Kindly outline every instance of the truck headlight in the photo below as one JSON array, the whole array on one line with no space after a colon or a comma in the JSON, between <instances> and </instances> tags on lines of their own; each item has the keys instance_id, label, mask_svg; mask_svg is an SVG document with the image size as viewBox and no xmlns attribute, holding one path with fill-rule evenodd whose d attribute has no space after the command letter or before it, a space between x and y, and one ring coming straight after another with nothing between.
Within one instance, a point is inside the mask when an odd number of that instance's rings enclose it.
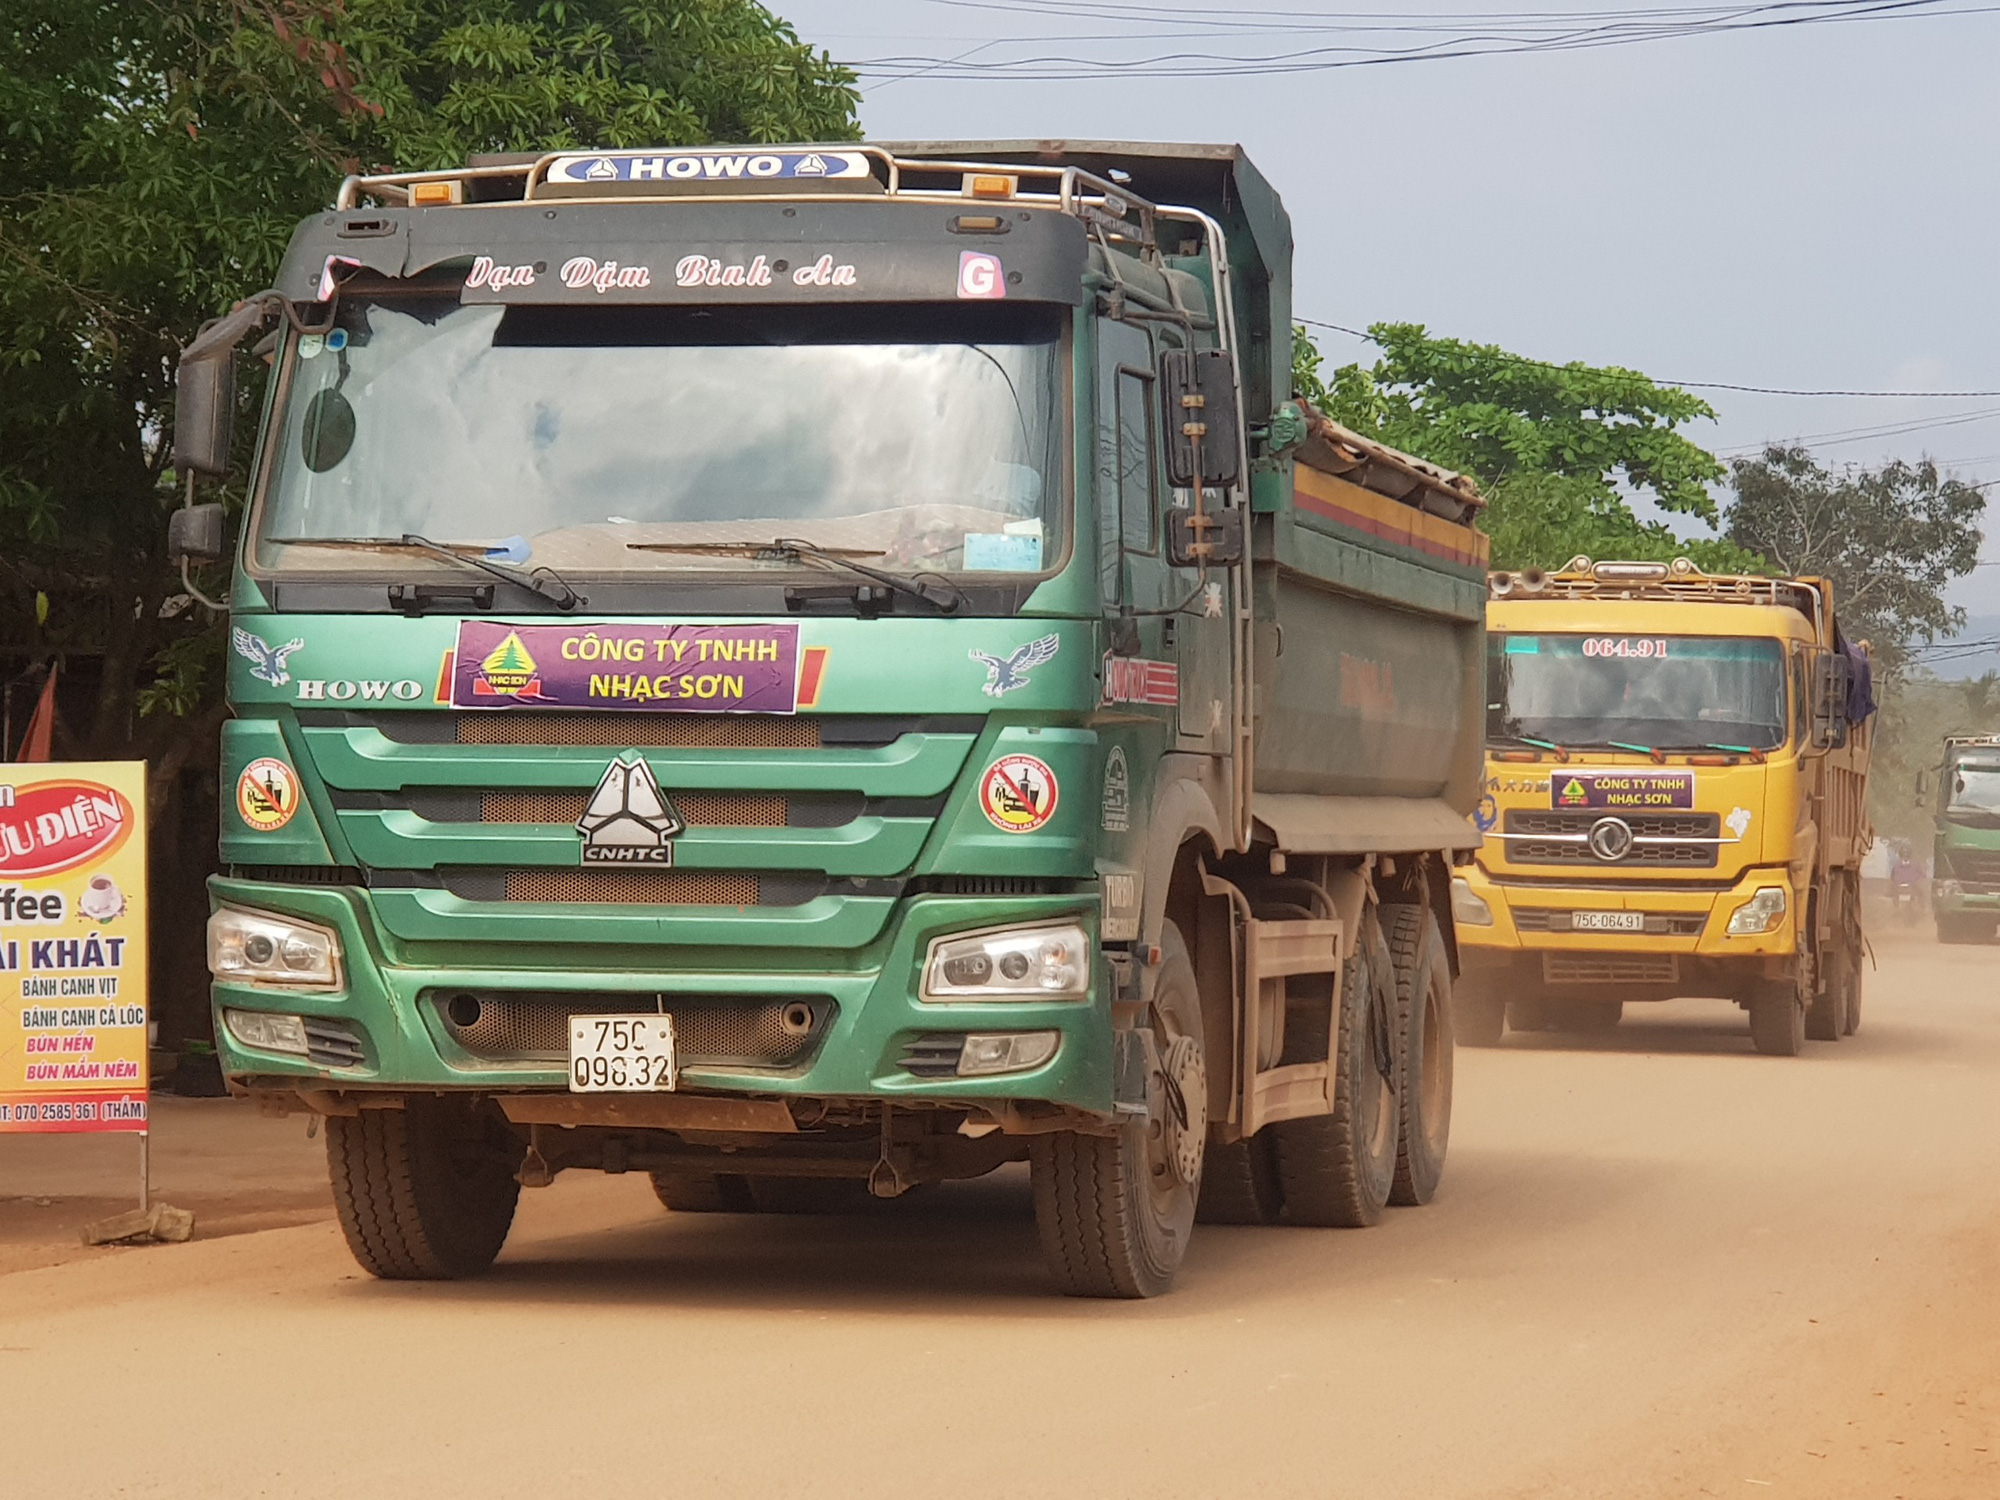
<instances>
[{"instance_id":1,"label":"truck headlight","mask_svg":"<svg viewBox=\"0 0 2000 1500\"><path fill-rule=\"evenodd\" d=\"M1952 879L1943 879L1935 882L1935 894L1938 899L1951 900L1960 898L1963 894L1963 888L1959 881Z\"/></svg>"},{"instance_id":2,"label":"truck headlight","mask_svg":"<svg viewBox=\"0 0 2000 1500\"><path fill-rule=\"evenodd\" d=\"M218 979L322 988L337 987L341 980L338 934L318 925L284 917L224 907L210 917L207 927L207 950L210 972Z\"/></svg>"},{"instance_id":3,"label":"truck headlight","mask_svg":"<svg viewBox=\"0 0 2000 1500\"><path fill-rule=\"evenodd\" d=\"M1472 890L1468 881L1462 877L1453 877L1451 884L1451 908L1454 919L1460 924L1478 926L1492 926L1494 921L1490 905Z\"/></svg>"},{"instance_id":4,"label":"truck headlight","mask_svg":"<svg viewBox=\"0 0 2000 1500\"><path fill-rule=\"evenodd\" d=\"M978 1000L1022 996L1061 1000L1086 998L1090 982L1090 946L1086 932L1077 924L1061 924L933 940L929 946L920 993L928 1001Z\"/></svg>"},{"instance_id":5,"label":"truck headlight","mask_svg":"<svg viewBox=\"0 0 2000 1500\"><path fill-rule=\"evenodd\" d=\"M240 1045L253 1049L301 1055L309 1054L310 1046L303 1019L298 1016L227 1008L224 1012L225 1023L232 1038Z\"/></svg>"},{"instance_id":6,"label":"truck headlight","mask_svg":"<svg viewBox=\"0 0 2000 1500\"><path fill-rule=\"evenodd\" d=\"M1727 925L1727 935L1732 937L1758 935L1773 931L1783 923L1788 907L1786 890L1779 887L1762 887L1757 890L1751 899L1740 906L1732 914Z\"/></svg>"}]
</instances>

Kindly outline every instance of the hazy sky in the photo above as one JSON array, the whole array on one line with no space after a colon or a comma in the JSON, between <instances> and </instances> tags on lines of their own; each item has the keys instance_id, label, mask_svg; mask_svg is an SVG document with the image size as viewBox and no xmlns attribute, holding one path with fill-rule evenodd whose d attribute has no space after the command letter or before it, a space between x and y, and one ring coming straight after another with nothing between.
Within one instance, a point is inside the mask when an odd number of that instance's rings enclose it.
<instances>
[{"instance_id":1,"label":"hazy sky","mask_svg":"<svg viewBox=\"0 0 2000 1500\"><path fill-rule=\"evenodd\" d=\"M1298 313L1353 327L1392 318L1542 358L1624 364L1659 378L1812 389L2000 391L2000 12L1986 0L1947 0L1941 9L1975 12L1676 38L1633 46L1245 78L913 79L866 83L861 121L871 137L1074 137L1239 141L1283 195L1295 221ZM1414 39L1267 28L1336 25L1335 0L1212 6L1213 32L1191 35L1192 0L1121 6L949 0L766 0L842 61L908 56L994 59L1055 54L1107 58L1194 52L1269 55L1308 45L1406 45ZM1800 436L1832 463L1932 455L1971 481L2000 480L2000 399L1802 399L1705 391L1720 417L1689 432L1721 456ZM1504 8L1466 0L1372 0L1376 16L1456 15L1444 27L1489 32ZM1973 612L2000 613L2000 566L1979 569L1953 592ZM1320 335L1325 352L1342 362L1371 351L1339 335ZM1856 430L1915 422L1940 425L1855 439ZM1541 14L1585 6L1536 0ZM2000 560L2000 533L1983 554Z\"/></svg>"}]
</instances>

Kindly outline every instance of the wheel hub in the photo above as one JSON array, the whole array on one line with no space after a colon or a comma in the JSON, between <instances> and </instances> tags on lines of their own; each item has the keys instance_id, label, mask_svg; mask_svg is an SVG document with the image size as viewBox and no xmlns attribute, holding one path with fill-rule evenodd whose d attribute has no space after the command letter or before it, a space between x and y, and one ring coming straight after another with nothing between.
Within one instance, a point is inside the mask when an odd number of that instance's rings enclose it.
<instances>
[{"instance_id":1,"label":"wheel hub","mask_svg":"<svg viewBox=\"0 0 2000 1500\"><path fill-rule=\"evenodd\" d=\"M1205 1066L1199 1045L1192 1038L1180 1037L1171 1043L1161 1061L1162 1153L1168 1171L1177 1183L1191 1186L1198 1182L1206 1144L1206 1106L1207 1090Z\"/></svg>"}]
</instances>

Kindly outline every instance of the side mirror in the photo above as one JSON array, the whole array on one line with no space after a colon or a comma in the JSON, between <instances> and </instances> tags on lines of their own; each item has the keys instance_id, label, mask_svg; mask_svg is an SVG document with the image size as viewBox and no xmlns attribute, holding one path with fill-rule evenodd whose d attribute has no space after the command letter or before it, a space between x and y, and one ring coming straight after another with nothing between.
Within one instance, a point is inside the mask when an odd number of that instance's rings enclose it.
<instances>
[{"instance_id":1,"label":"side mirror","mask_svg":"<svg viewBox=\"0 0 2000 1500\"><path fill-rule=\"evenodd\" d=\"M1228 487L1238 482L1240 439L1237 419L1235 374L1232 359L1225 351L1175 349L1162 354L1160 365L1167 475L1172 487Z\"/></svg>"},{"instance_id":2,"label":"side mirror","mask_svg":"<svg viewBox=\"0 0 2000 1500\"><path fill-rule=\"evenodd\" d=\"M176 563L202 563L218 561L226 554L224 508L219 504L210 503L178 509L170 514L167 541L170 560Z\"/></svg>"},{"instance_id":3,"label":"side mirror","mask_svg":"<svg viewBox=\"0 0 2000 1500\"><path fill-rule=\"evenodd\" d=\"M213 477L227 473L233 432L235 377L233 351L225 350L213 356L196 359L183 357L177 368L174 437L174 465L184 473L196 473Z\"/></svg>"},{"instance_id":4,"label":"side mirror","mask_svg":"<svg viewBox=\"0 0 2000 1500\"><path fill-rule=\"evenodd\" d=\"M235 405L235 350L245 337L264 326L273 310L269 294L242 303L228 314L205 327L181 353L177 368L174 432L174 463L184 474L219 476L228 471Z\"/></svg>"},{"instance_id":5,"label":"side mirror","mask_svg":"<svg viewBox=\"0 0 2000 1500\"><path fill-rule=\"evenodd\" d=\"M1846 701L1849 682L1849 661L1842 653L1826 652L1817 657L1814 664L1812 738L1815 747L1821 749L1839 748L1845 745L1847 737Z\"/></svg>"},{"instance_id":6,"label":"side mirror","mask_svg":"<svg viewBox=\"0 0 2000 1500\"><path fill-rule=\"evenodd\" d=\"M1914 802L1916 806L1922 807L1928 800L1930 789L1930 779L1929 772L1925 770L1919 770L1916 775L1914 787Z\"/></svg>"},{"instance_id":7,"label":"side mirror","mask_svg":"<svg viewBox=\"0 0 2000 1500\"><path fill-rule=\"evenodd\" d=\"M1173 567L1228 566L1241 562L1244 545L1243 512L1237 508L1206 509L1201 518L1203 525L1196 526L1196 514L1192 510L1176 507L1169 510L1169 561ZM1195 550L1204 540L1209 544L1205 553Z\"/></svg>"}]
</instances>

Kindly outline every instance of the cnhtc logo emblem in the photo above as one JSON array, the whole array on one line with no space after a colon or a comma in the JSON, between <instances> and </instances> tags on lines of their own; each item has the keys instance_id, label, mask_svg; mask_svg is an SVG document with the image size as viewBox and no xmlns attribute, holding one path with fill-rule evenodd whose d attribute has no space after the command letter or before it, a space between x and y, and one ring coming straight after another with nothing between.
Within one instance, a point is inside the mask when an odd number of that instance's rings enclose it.
<instances>
[{"instance_id":1,"label":"cnhtc logo emblem","mask_svg":"<svg viewBox=\"0 0 2000 1500\"><path fill-rule=\"evenodd\" d=\"M583 840L581 858L583 865L672 865L672 840L687 827L643 758L620 758L612 761L595 789L576 827Z\"/></svg>"}]
</instances>

